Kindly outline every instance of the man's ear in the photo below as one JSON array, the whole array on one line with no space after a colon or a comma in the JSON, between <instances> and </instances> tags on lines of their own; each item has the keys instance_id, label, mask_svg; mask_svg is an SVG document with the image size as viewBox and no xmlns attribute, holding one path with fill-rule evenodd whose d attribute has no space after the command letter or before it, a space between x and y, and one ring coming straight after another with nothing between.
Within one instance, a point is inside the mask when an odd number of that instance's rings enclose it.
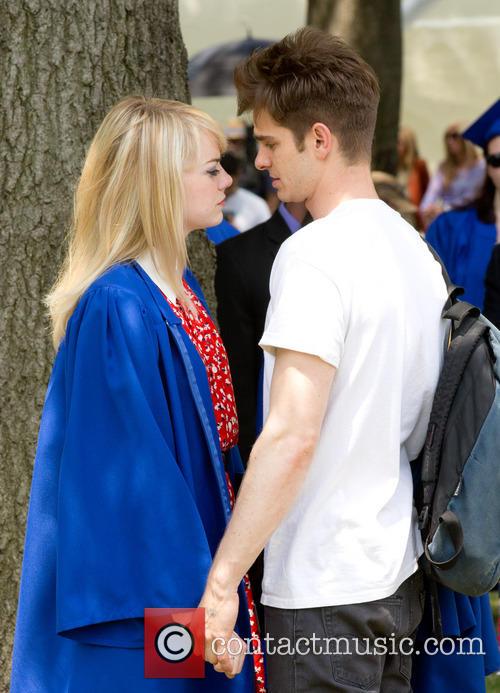
<instances>
[{"instance_id":1,"label":"man's ear","mask_svg":"<svg viewBox=\"0 0 500 693\"><path fill-rule=\"evenodd\" d=\"M315 155L321 160L325 159L333 149L338 148L337 138L332 133L328 126L321 122L317 122L312 125L309 134Z\"/></svg>"}]
</instances>

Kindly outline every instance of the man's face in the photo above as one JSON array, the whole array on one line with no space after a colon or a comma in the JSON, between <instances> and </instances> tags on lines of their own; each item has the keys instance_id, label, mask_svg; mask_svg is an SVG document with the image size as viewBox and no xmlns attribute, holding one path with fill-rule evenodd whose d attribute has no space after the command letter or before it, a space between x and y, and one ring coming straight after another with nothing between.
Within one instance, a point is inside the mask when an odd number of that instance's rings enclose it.
<instances>
[{"instance_id":1,"label":"man's face","mask_svg":"<svg viewBox=\"0 0 500 693\"><path fill-rule=\"evenodd\" d=\"M302 202L310 197L314 191L315 185L316 162L310 151L306 136L305 145L303 151L299 151L292 131L285 127L280 126L266 111L260 111L254 118L254 135L258 143L258 151L255 161L256 168L260 170L267 170L272 178L272 184L280 200L284 202Z\"/></svg>"}]
</instances>

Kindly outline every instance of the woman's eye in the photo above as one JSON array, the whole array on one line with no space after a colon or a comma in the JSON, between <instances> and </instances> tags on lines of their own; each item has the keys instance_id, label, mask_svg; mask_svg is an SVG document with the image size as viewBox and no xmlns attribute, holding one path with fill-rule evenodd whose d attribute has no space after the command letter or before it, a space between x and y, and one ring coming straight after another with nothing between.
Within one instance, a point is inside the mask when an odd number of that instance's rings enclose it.
<instances>
[{"instance_id":1,"label":"woman's eye","mask_svg":"<svg viewBox=\"0 0 500 693\"><path fill-rule=\"evenodd\" d=\"M218 175L220 173L220 169L219 168L215 168L208 171L208 173L209 175L214 177Z\"/></svg>"}]
</instances>

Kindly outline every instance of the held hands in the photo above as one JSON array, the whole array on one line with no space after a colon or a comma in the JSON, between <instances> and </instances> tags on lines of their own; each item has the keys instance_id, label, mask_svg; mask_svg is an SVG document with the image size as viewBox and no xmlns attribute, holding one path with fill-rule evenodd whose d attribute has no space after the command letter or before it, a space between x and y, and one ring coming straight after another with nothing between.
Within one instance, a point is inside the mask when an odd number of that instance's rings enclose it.
<instances>
[{"instance_id":1,"label":"held hands","mask_svg":"<svg viewBox=\"0 0 500 693\"><path fill-rule=\"evenodd\" d=\"M217 595L208 584L199 606L205 608L205 660L213 664L215 671L225 673L227 677L232 678L241 672L245 661L246 647L244 642L234 631L239 605L239 599L236 591L227 595Z\"/></svg>"}]
</instances>

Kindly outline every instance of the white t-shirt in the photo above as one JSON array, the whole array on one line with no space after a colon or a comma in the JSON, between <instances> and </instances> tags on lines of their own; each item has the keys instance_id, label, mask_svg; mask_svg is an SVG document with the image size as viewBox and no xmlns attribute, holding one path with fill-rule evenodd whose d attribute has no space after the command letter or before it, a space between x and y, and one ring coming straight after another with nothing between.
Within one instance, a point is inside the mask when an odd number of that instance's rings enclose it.
<instances>
[{"instance_id":1,"label":"white t-shirt","mask_svg":"<svg viewBox=\"0 0 500 693\"><path fill-rule=\"evenodd\" d=\"M228 216L230 223L234 226L241 232L247 231L255 226L268 220L271 215L268 205L261 197L243 188L238 188L234 193L227 197L224 207L224 213Z\"/></svg>"},{"instance_id":2,"label":"white t-shirt","mask_svg":"<svg viewBox=\"0 0 500 693\"><path fill-rule=\"evenodd\" d=\"M266 546L262 603L281 608L303 608L358 603L390 596L417 568L417 559L422 551L412 500L412 481L409 461L415 458L423 445L434 393L442 362L446 325L440 317L447 294L440 267L416 232L400 215L380 200L361 199L344 202L327 215L298 231L281 246L272 271L270 283L271 297L261 344L265 351L264 412L266 416L276 346L315 355L337 368L318 445L299 497Z\"/></svg>"}]
</instances>

